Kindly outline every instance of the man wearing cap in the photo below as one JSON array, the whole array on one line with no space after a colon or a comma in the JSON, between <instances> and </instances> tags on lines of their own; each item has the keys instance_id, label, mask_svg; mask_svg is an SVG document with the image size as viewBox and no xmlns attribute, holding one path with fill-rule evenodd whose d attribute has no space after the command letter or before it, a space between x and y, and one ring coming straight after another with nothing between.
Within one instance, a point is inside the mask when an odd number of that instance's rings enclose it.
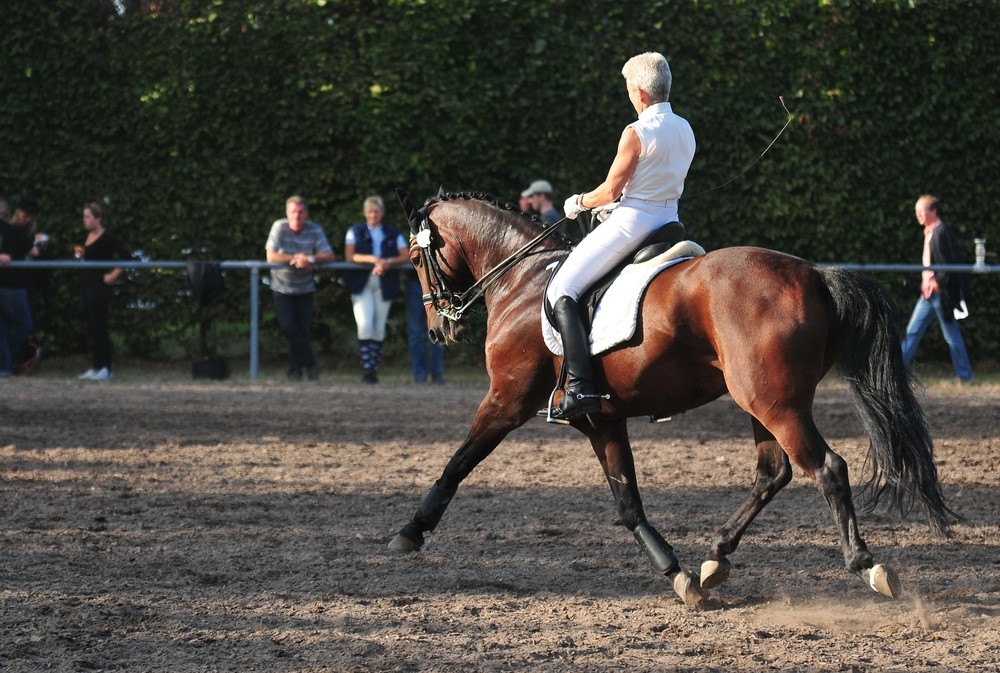
<instances>
[{"instance_id":1,"label":"man wearing cap","mask_svg":"<svg viewBox=\"0 0 1000 673\"><path fill-rule=\"evenodd\" d=\"M526 198L533 209L538 212L543 223L550 225L562 220L562 216L553 204L552 199L553 190L551 184L545 180L536 180L525 190L521 194L522 198Z\"/></svg>"}]
</instances>

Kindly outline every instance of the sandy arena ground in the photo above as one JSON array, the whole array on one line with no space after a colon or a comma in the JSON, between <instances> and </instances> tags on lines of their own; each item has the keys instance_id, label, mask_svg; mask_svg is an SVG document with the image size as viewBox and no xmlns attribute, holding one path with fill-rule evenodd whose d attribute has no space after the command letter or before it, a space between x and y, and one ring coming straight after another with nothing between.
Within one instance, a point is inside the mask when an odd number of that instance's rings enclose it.
<instances>
[{"instance_id":1,"label":"sandy arena ground","mask_svg":"<svg viewBox=\"0 0 1000 673\"><path fill-rule=\"evenodd\" d=\"M877 595L844 569L830 512L816 489L800 472L754 524L735 555L731 581L713 592L712 609L695 612L681 604L617 521L612 497L588 444L573 430L536 421L514 433L466 482L422 552L401 556L388 553L386 543L406 521L463 438L486 385L480 382L418 387L401 379L373 386L350 383L221 382L116 380L104 385L37 375L1 383L5 435L0 442L0 671L513 671L1000 671L1000 440L1000 386L936 383L921 393L935 433L939 472L951 504L965 519L950 540L935 537L924 523L883 512L861 515L861 528L878 561L893 564L908 592L895 602ZM727 398L658 426L636 419L630 424L647 514L689 567L698 569L715 530L746 496L755 463L747 418ZM815 409L821 431L859 476L867 445L843 385L823 385Z\"/></svg>"}]
</instances>

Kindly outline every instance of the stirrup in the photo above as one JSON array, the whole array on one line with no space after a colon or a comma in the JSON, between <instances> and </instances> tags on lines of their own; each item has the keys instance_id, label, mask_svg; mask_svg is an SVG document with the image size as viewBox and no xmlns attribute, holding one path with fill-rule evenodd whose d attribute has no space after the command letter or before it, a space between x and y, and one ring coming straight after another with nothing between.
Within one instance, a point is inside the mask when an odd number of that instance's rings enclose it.
<instances>
[{"instance_id":1,"label":"stirrup","mask_svg":"<svg viewBox=\"0 0 1000 673\"><path fill-rule=\"evenodd\" d=\"M546 421L550 423L565 425L569 425L574 420L586 417L593 426L593 421L589 418L593 414L600 413L600 407L594 411L590 412L580 412L569 418L562 416L556 416L552 413L556 410L553 403L556 392L561 389L557 386L550 394L546 410ZM585 399L610 399L610 394L598 394L577 395L575 397L576 400ZM570 395L565 390L563 395Z\"/></svg>"},{"instance_id":2,"label":"stirrup","mask_svg":"<svg viewBox=\"0 0 1000 673\"><path fill-rule=\"evenodd\" d=\"M553 403L554 397L559 388L557 387L551 391L548 401L544 414L540 410L539 415L544 415L546 422L556 424L565 425L569 425L569 421L565 419L553 416Z\"/></svg>"}]
</instances>

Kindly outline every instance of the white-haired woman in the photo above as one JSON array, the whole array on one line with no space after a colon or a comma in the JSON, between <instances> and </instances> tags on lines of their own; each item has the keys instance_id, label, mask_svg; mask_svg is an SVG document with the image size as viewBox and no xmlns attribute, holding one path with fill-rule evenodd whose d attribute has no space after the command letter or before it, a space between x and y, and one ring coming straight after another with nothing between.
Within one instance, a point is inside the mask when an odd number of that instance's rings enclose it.
<instances>
[{"instance_id":1,"label":"white-haired woman","mask_svg":"<svg viewBox=\"0 0 1000 673\"><path fill-rule=\"evenodd\" d=\"M696 147L694 135L688 122L674 113L668 101L672 78L667 60L660 53L648 52L632 57L622 68L629 99L638 115L638 120L626 126L619 141L617 153L604 181L595 189L569 197L564 204L565 216L574 220L581 212L622 199L609 218L585 237L569 256L549 285L547 296L553 308L556 326L561 335L568 377L564 396L551 414L557 419L570 420L601 411L600 399L593 381L588 340L577 305L578 298L589 286L635 250L648 235L662 225L677 219L678 203Z\"/></svg>"}]
</instances>

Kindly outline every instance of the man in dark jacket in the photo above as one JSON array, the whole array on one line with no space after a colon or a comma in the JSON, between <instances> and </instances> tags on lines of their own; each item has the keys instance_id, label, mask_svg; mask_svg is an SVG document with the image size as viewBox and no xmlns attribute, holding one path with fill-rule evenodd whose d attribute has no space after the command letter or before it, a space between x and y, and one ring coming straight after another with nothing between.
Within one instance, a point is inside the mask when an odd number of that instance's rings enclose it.
<instances>
[{"instance_id":1,"label":"man in dark jacket","mask_svg":"<svg viewBox=\"0 0 1000 673\"><path fill-rule=\"evenodd\" d=\"M902 347L904 360L908 366L913 358L922 337L932 318L936 315L949 348L954 371L960 380L967 381L972 378L972 368L956 318L968 316L967 300L969 295L967 274L947 271L923 270L922 275L921 294L910 319ZM936 197L926 194L919 197L915 205L915 217L923 227L924 238L922 266L966 264L965 259L953 229L939 218L939 203Z\"/></svg>"},{"instance_id":2,"label":"man in dark jacket","mask_svg":"<svg viewBox=\"0 0 1000 673\"><path fill-rule=\"evenodd\" d=\"M27 289L27 269L0 269L0 378L11 376L14 358L19 354L32 330L32 326ZM24 228L0 221L0 266L6 266L16 260L24 260L34 243Z\"/></svg>"}]
</instances>

